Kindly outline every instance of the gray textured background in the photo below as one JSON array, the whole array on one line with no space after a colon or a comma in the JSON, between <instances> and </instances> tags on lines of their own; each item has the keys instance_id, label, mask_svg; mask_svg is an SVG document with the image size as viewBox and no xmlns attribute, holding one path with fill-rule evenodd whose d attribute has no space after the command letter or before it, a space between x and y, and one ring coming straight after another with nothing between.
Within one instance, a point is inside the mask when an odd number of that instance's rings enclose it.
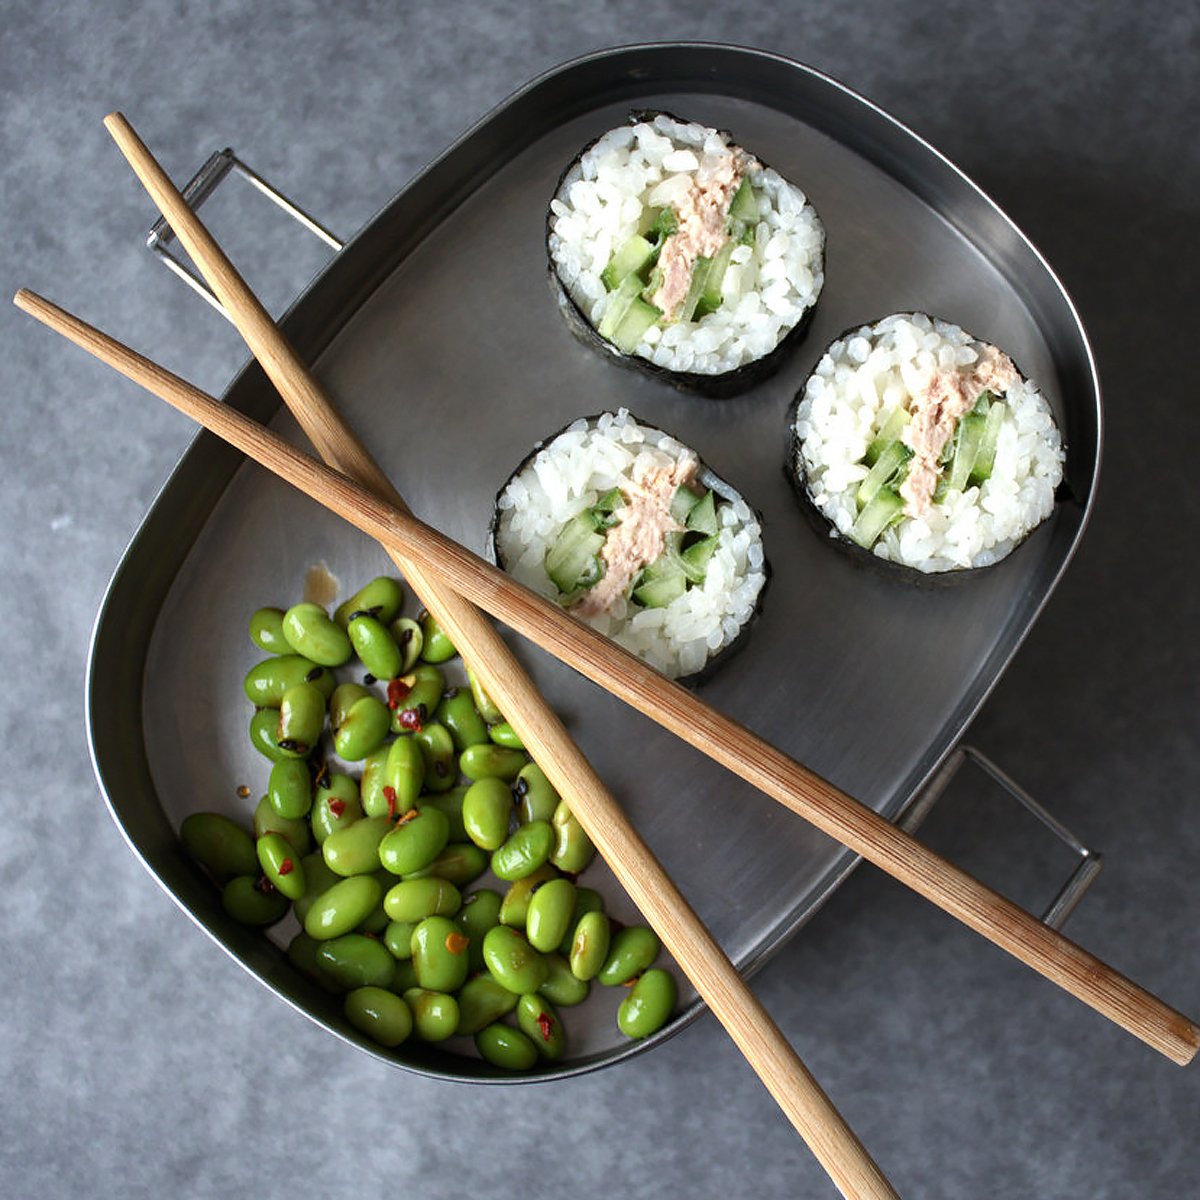
<instances>
[{"instance_id":1,"label":"gray textured background","mask_svg":"<svg viewBox=\"0 0 1200 1200\"><path fill-rule=\"evenodd\" d=\"M139 249L151 209L98 123L108 109L123 108L175 178L185 179L214 146L229 144L341 232L355 229L467 126L535 74L579 53L632 40L725 40L780 51L838 76L917 129L986 188L1039 245L1072 292L1095 344L1105 391L1107 442L1096 513L1073 567L970 734L1109 860L1069 930L1078 941L1185 1011L1200 1012L1200 828L1194 818L1197 767L1196 376L1197 16L1194 6L1006 3L698 6L694 4L494 5L179 3L0 5L2 284L41 290L212 391L221 391L245 356L239 339ZM7 1196L425 1195L830 1196L833 1189L710 1017L647 1057L577 1081L501 1091L423 1081L366 1059L277 1002L182 916L130 854L104 810L89 768L81 710L88 628L118 555L192 432L189 425L10 310L0 325L4 385L0 504L6 641L4 835L0 842L0 1190ZM1200 1071L1173 1066L871 869L862 869L755 981L756 991L905 1197L1185 1197L1199 1194ZM1022 822L957 789L922 833L939 849L1035 906L1053 886ZM315 268L289 238L247 267L251 279L279 308Z\"/></svg>"}]
</instances>

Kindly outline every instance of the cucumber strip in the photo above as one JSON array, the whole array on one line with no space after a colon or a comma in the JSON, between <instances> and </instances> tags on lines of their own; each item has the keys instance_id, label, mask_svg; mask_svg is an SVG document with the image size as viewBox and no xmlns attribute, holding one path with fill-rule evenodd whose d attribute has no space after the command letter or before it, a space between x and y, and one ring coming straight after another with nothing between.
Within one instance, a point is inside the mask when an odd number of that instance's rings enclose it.
<instances>
[{"instance_id":1,"label":"cucumber strip","mask_svg":"<svg viewBox=\"0 0 1200 1200\"><path fill-rule=\"evenodd\" d=\"M634 235L615 251L601 275L601 279L607 291L614 291L627 276L641 273L654 256L656 247L642 236Z\"/></svg>"},{"instance_id":2,"label":"cucumber strip","mask_svg":"<svg viewBox=\"0 0 1200 1200\"><path fill-rule=\"evenodd\" d=\"M634 300L642 289L642 283L637 276L631 275L622 280L616 291L610 293L608 304L598 328L600 336L611 340Z\"/></svg>"},{"instance_id":3,"label":"cucumber strip","mask_svg":"<svg viewBox=\"0 0 1200 1200\"><path fill-rule=\"evenodd\" d=\"M884 449L899 438L903 430L910 420L910 414L900 405L889 412L883 421L877 434L868 447L863 460L868 466L873 466Z\"/></svg>"},{"instance_id":4,"label":"cucumber strip","mask_svg":"<svg viewBox=\"0 0 1200 1200\"><path fill-rule=\"evenodd\" d=\"M687 579L681 564L665 554L645 569L632 593L632 598L644 607L651 608L664 607L683 594L687 586Z\"/></svg>"},{"instance_id":5,"label":"cucumber strip","mask_svg":"<svg viewBox=\"0 0 1200 1200\"><path fill-rule=\"evenodd\" d=\"M889 488L884 487L879 490L868 505L860 512L849 532L849 537L864 549L870 549L888 526L903 514L904 502L898 493Z\"/></svg>"},{"instance_id":6,"label":"cucumber strip","mask_svg":"<svg viewBox=\"0 0 1200 1200\"><path fill-rule=\"evenodd\" d=\"M741 184L731 202L728 215L735 220L756 223L759 218L759 207L748 177L743 177Z\"/></svg>"},{"instance_id":7,"label":"cucumber strip","mask_svg":"<svg viewBox=\"0 0 1200 1200\"><path fill-rule=\"evenodd\" d=\"M878 456L871 470L860 485L856 495L857 505L860 511L869 504L884 485L894 485L898 482L897 478L913 454L912 450L901 441L896 440L889 443Z\"/></svg>"},{"instance_id":8,"label":"cucumber strip","mask_svg":"<svg viewBox=\"0 0 1200 1200\"><path fill-rule=\"evenodd\" d=\"M714 535L718 533L719 527L715 513L715 498L712 490L706 490L705 494L695 503L687 514L683 522L687 529L708 535Z\"/></svg>"},{"instance_id":9,"label":"cucumber strip","mask_svg":"<svg viewBox=\"0 0 1200 1200\"><path fill-rule=\"evenodd\" d=\"M674 321L681 322L691 321L705 289L713 259L701 256L695 260L688 292L676 311Z\"/></svg>"},{"instance_id":10,"label":"cucumber strip","mask_svg":"<svg viewBox=\"0 0 1200 1200\"><path fill-rule=\"evenodd\" d=\"M610 338L615 346L625 354L631 354L641 342L646 332L661 316L660 310L636 295L631 302ZM637 280L636 275L627 278Z\"/></svg>"},{"instance_id":11,"label":"cucumber strip","mask_svg":"<svg viewBox=\"0 0 1200 1200\"><path fill-rule=\"evenodd\" d=\"M606 537L596 529L597 518L590 509L575 516L564 525L545 557L544 564L548 577L554 582L560 593L569 594L581 586L589 586L600 578L603 569L598 557Z\"/></svg>"},{"instance_id":12,"label":"cucumber strip","mask_svg":"<svg viewBox=\"0 0 1200 1200\"><path fill-rule=\"evenodd\" d=\"M702 538L680 552L680 561L689 582L702 585L706 577L708 565L717 546L718 540L717 536L711 535Z\"/></svg>"},{"instance_id":13,"label":"cucumber strip","mask_svg":"<svg viewBox=\"0 0 1200 1200\"><path fill-rule=\"evenodd\" d=\"M614 487L599 498L595 505L591 506L591 512L598 514L610 514L624 506L625 502L624 496L619 487Z\"/></svg>"},{"instance_id":14,"label":"cucumber strip","mask_svg":"<svg viewBox=\"0 0 1200 1200\"><path fill-rule=\"evenodd\" d=\"M991 477L999 435L1007 410L1006 404L994 401L987 410L983 431L977 455L969 477L969 484L981 484Z\"/></svg>"},{"instance_id":15,"label":"cucumber strip","mask_svg":"<svg viewBox=\"0 0 1200 1200\"><path fill-rule=\"evenodd\" d=\"M722 283L733 252L737 243L731 239L724 243L712 260L702 294L697 306L695 315L697 319L718 309L722 302Z\"/></svg>"},{"instance_id":16,"label":"cucumber strip","mask_svg":"<svg viewBox=\"0 0 1200 1200\"><path fill-rule=\"evenodd\" d=\"M685 525L689 514L702 497L685 485L677 488L669 507L670 517L680 525Z\"/></svg>"},{"instance_id":17,"label":"cucumber strip","mask_svg":"<svg viewBox=\"0 0 1200 1200\"><path fill-rule=\"evenodd\" d=\"M960 419L955 441L955 451L948 477L948 489L961 491L965 490L976 460L982 440L986 417L970 411Z\"/></svg>"}]
</instances>

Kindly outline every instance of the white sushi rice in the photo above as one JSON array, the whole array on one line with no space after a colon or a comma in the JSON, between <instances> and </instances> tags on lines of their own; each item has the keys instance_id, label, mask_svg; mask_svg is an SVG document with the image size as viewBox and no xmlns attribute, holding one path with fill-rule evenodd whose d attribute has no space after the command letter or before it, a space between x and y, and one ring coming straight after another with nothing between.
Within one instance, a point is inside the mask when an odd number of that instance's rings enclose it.
<instances>
[{"instance_id":1,"label":"white sushi rice","mask_svg":"<svg viewBox=\"0 0 1200 1200\"><path fill-rule=\"evenodd\" d=\"M807 382L795 418L799 470L814 504L841 534L847 536L857 514L855 495L869 468L861 460L887 413L900 403L909 408L913 393L932 368L971 367L985 346L958 326L920 314L896 314L845 336L831 345ZM1066 457L1048 404L1035 385L1021 378L1003 397L1009 411L1000 430L991 477L978 486L952 491L918 518L906 516L886 530L872 548L875 555L929 573L990 565L1005 557L1020 540L1051 513Z\"/></svg>"},{"instance_id":2,"label":"white sushi rice","mask_svg":"<svg viewBox=\"0 0 1200 1200\"><path fill-rule=\"evenodd\" d=\"M625 409L589 420L581 418L549 442L509 482L499 498L495 538L496 559L515 579L554 601L560 594L543 567L546 555L564 524L613 488L629 482L640 459L650 458L659 466L695 455L666 433L640 425ZM739 498L728 504L717 490L718 542L702 584L693 585L664 608L644 608L624 597L611 610L588 619L588 623L672 678L699 672L711 658L734 641L753 614L767 575L760 526L752 510ZM713 481L702 475L698 481L710 487Z\"/></svg>"},{"instance_id":3,"label":"white sushi rice","mask_svg":"<svg viewBox=\"0 0 1200 1200\"><path fill-rule=\"evenodd\" d=\"M759 165L747 173L759 202L760 213L752 245L738 246L722 281L722 306L698 320L650 327L634 354L670 371L715 376L768 356L817 301L823 282L824 228L802 191L770 169ZM600 277L614 252L637 232L644 206L662 207L690 187L693 175L708 168L730 145L727 136L705 126L658 115L652 121L624 126L605 133L569 171L551 205L548 246L559 280L594 328L600 325L610 298Z\"/></svg>"}]
</instances>

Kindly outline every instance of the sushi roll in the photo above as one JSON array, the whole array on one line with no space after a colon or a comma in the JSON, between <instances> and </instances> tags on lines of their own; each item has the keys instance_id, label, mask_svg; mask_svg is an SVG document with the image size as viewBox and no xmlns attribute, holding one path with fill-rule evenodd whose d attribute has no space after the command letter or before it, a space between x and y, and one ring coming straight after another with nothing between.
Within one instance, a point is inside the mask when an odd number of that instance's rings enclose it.
<instances>
[{"instance_id":1,"label":"sushi roll","mask_svg":"<svg viewBox=\"0 0 1200 1200\"><path fill-rule=\"evenodd\" d=\"M702 464L694 452L660 430L641 424L624 409L578 420L539 446L515 471L499 494L491 532L494 561L523 584L557 602L673 679L699 675L743 636L756 612L767 575L759 520L736 491Z\"/></svg>"},{"instance_id":2,"label":"sushi roll","mask_svg":"<svg viewBox=\"0 0 1200 1200\"><path fill-rule=\"evenodd\" d=\"M662 114L642 113L597 139L568 168L550 205L547 230L551 274L565 315L576 334L621 361L660 376L682 388L712 396L730 396L765 378L780 362L786 345L798 339L809 320L823 284L824 228L804 193L719 131Z\"/></svg>"},{"instance_id":3,"label":"sushi roll","mask_svg":"<svg viewBox=\"0 0 1200 1200\"><path fill-rule=\"evenodd\" d=\"M799 396L792 415L790 473L832 535L881 559L930 575L981 568L1000 561L1052 512L1063 473L1064 449L1048 403L1002 351L950 323L918 313L904 313L853 330L830 345Z\"/></svg>"}]
</instances>

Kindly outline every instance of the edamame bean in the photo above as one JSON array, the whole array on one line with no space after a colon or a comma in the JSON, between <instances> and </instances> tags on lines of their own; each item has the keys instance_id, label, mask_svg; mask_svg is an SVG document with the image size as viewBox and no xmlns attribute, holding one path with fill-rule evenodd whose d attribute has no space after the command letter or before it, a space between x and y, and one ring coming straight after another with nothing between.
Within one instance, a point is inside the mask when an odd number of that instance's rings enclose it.
<instances>
[{"instance_id":1,"label":"edamame bean","mask_svg":"<svg viewBox=\"0 0 1200 1200\"><path fill-rule=\"evenodd\" d=\"M537 1051L531 1040L521 1031L500 1023L494 1023L479 1031L475 1036L475 1044L482 1057L494 1066L507 1070L521 1071L530 1069L537 1062Z\"/></svg>"},{"instance_id":2,"label":"edamame bean","mask_svg":"<svg viewBox=\"0 0 1200 1200\"><path fill-rule=\"evenodd\" d=\"M529 760L524 752L496 745L489 742L468 747L459 755L459 765L463 774L474 781L489 777L499 778L512 783Z\"/></svg>"},{"instance_id":3,"label":"edamame bean","mask_svg":"<svg viewBox=\"0 0 1200 1200\"><path fill-rule=\"evenodd\" d=\"M430 864L448 843L449 823L445 815L437 809L410 809L386 835L378 845L379 862L389 871L396 875L406 875L420 870Z\"/></svg>"},{"instance_id":4,"label":"edamame bean","mask_svg":"<svg viewBox=\"0 0 1200 1200\"><path fill-rule=\"evenodd\" d=\"M489 730L474 707L469 689L451 688L444 692L434 717L450 731L455 751L460 752L473 745L485 743L489 740Z\"/></svg>"},{"instance_id":5,"label":"edamame bean","mask_svg":"<svg viewBox=\"0 0 1200 1200\"><path fill-rule=\"evenodd\" d=\"M416 926L416 922L398 921L390 921L384 930L383 943L395 959L407 961L411 959L412 953L412 934Z\"/></svg>"},{"instance_id":6,"label":"edamame bean","mask_svg":"<svg viewBox=\"0 0 1200 1200\"><path fill-rule=\"evenodd\" d=\"M658 1031L668 1021L676 1001L676 985L673 976L663 969L656 968L644 971L618 1008L618 1025L622 1033L631 1038L644 1038Z\"/></svg>"},{"instance_id":7,"label":"edamame bean","mask_svg":"<svg viewBox=\"0 0 1200 1200\"><path fill-rule=\"evenodd\" d=\"M257 858L266 877L277 891L291 901L297 900L304 894L305 888L304 870L299 857L289 841L280 834L272 832L260 837L256 844Z\"/></svg>"},{"instance_id":8,"label":"edamame bean","mask_svg":"<svg viewBox=\"0 0 1200 1200\"><path fill-rule=\"evenodd\" d=\"M291 687L303 682L311 683L319 688L327 700L337 684L331 671L298 654L286 653L281 656L265 660L251 667L244 679L244 693L251 702L258 708L278 708L286 691Z\"/></svg>"},{"instance_id":9,"label":"edamame bean","mask_svg":"<svg viewBox=\"0 0 1200 1200\"><path fill-rule=\"evenodd\" d=\"M467 788L463 786L457 786L444 793L428 793L420 797L415 804L419 808L432 807L444 812L449 822L449 837L451 842L462 842L468 840L463 821L463 801Z\"/></svg>"},{"instance_id":10,"label":"edamame bean","mask_svg":"<svg viewBox=\"0 0 1200 1200\"><path fill-rule=\"evenodd\" d=\"M344 723L353 704L360 699L373 695L370 689L360 684L351 682L347 682L337 685L329 699L329 718L331 727L335 729Z\"/></svg>"},{"instance_id":11,"label":"edamame bean","mask_svg":"<svg viewBox=\"0 0 1200 1200\"><path fill-rule=\"evenodd\" d=\"M412 671L419 659L423 645L423 635L418 623L410 618L398 617L389 625L389 630L401 653L402 658L400 674L406 674Z\"/></svg>"},{"instance_id":12,"label":"edamame bean","mask_svg":"<svg viewBox=\"0 0 1200 1200\"><path fill-rule=\"evenodd\" d=\"M180 826L180 835L186 850L197 862L219 881L223 882L240 875L253 876L259 869L254 840L244 829L224 815L210 812L197 812L186 817Z\"/></svg>"},{"instance_id":13,"label":"edamame bean","mask_svg":"<svg viewBox=\"0 0 1200 1200\"><path fill-rule=\"evenodd\" d=\"M652 930L643 926L632 926L620 930L611 940L608 956L597 977L602 984L610 986L622 984L643 973L656 959L660 949L659 940Z\"/></svg>"},{"instance_id":14,"label":"edamame bean","mask_svg":"<svg viewBox=\"0 0 1200 1200\"><path fill-rule=\"evenodd\" d=\"M385 817L365 817L327 837L321 848L326 863L332 871L343 877L372 874L380 868L379 846L391 827L391 822Z\"/></svg>"},{"instance_id":15,"label":"edamame bean","mask_svg":"<svg viewBox=\"0 0 1200 1200\"><path fill-rule=\"evenodd\" d=\"M250 740L255 749L266 757L272 762L305 757L305 753L281 746L278 740L279 714L278 709L264 708L255 710L250 720L249 731Z\"/></svg>"},{"instance_id":16,"label":"edamame bean","mask_svg":"<svg viewBox=\"0 0 1200 1200\"><path fill-rule=\"evenodd\" d=\"M401 997L378 987L362 987L354 990L347 995L344 1002L344 1012L349 1023L383 1046L393 1048L404 1042L412 1032L412 1015Z\"/></svg>"},{"instance_id":17,"label":"edamame bean","mask_svg":"<svg viewBox=\"0 0 1200 1200\"><path fill-rule=\"evenodd\" d=\"M545 959L519 932L505 925L497 925L484 934L483 955L486 967L498 983L517 994L535 992L545 982L548 972Z\"/></svg>"},{"instance_id":18,"label":"edamame bean","mask_svg":"<svg viewBox=\"0 0 1200 1200\"><path fill-rule=\"evenodd\" d=\"M264 795L256 806L253 817L253 822L256 840L271 832L281 834L288 841L299 857L307 854L311 848L311 838L307 823L301 819L290 819L278 815L271 804L268 797Z\"/></svg>"},{"instance_id":19,"label":"edamame bean","mask_svg":"<svg viewBox=\"0 0 1200 1200\"><path fill-rule=\"evenodd\" d=\"M312 806L312 779L308 764L305 760L289 759L273 764L269 777L267 794L271 806L279 816L289 819L301 819L308 814Z\"/></svg>"},{"instance_id":20,"label":"edamame bean","mask_svg":"<svg viewBox=\"0 0 1200 1200\"><path fill-rule=\"evenodd\" d=\"M575 928L569 953L569 963L572 974L578 979L587 981L596 977L608 960L611 944L611 927L608 917L602 912L586 912L579 920Z\"/></svg>"},{"instance_id":21,"label":"edamame bean","mask_svg":"<svg viewBox=\"0 0 1200 1200\"><path fill-rule=\"evenodd\" d=\"M283 617L283 634L296 653L326 667L335 667L345 664L353 656L353 648L347 633L332 620L322 606L309 602L303 602L288 609Z\"/></svg>"},{"instance_id":22,"label":"edamame bean","mask_svg":"<svg viewBox=\"0 0 1200 1200\"><path fill-rule=\"evenodd\" d=\"M454 657L458 653L447 635L439 626L432 614L424 611L418 619L423 635L423 645L421 656L426 663L440 664Z\"/></svg>"},{"instance_id":23,"label":"edamame bean","mask_svg":"<svg viewBox=\"0 0 1200 1200\"><path fill-rule=\"evenodd\" d=\"M351 707L342 724L334 730L334 747L338 756L347 761L361 761L381 746L386 738L391 726L391 712L385 704L373 695L368 695L357 700Z\"/></svg>"},{"instance_id":24,"label":"edamame bean","mask_svg":"<svg viewBox=\"0 0 1200 1200\"><path fill-rule=\"evenodd\" d=\"M404 998L412 1013L415 1035L423 1041L434 1043L443 1041L456 1033L460 1017L458 1004L454 997L446 993L418 987L404 992Z\"/></svg>"},{"instance_id":25,"label":"edamame bean","mask_svg":"<svg viewBox=\"0 0 1200 1200\"><path fill-rule=\"evenodd\" d=\"M288 900L267 883L265 891L259 878L238 875L226 884L222 892L222 905L226 913L238 923L251 926L264 926L275 923L285 915L289 906Z\"/></svg>"},{"instance_id":26,"label":"edamame bean","mask_svg":"<svg viewBox=\"0 0 1200 1200\"><path fill-rule=\"evenodd\" d=\"M424 786L428 791L443 792L457 785L453 742L450 732L438 722L428 722L413 736L424 758Z\"/></svg>"},{"instance_id":27,"label":"edamame bean","mask_svg":"<svg viewBox=\"0 0 1200 1200\"><path fill-rule=\"evenodd\" d=\"M352 777L343 773L334 773L326 777L324 781L317 789L311 812L311 825L314 838L320 846L333 833L350 825L364 815L360 801L358 785Z\"/></svg>"},{"instance_id":28,"label":"edamame bean","mask_svg":"<svg viewBox=\"0 0 1200 1200\"><path fill-rule=\"evenodd\" d=\"M382 897L370 914L360 924L356 932L378 935L383 933L390 921ZM389 873L381 868L374 872L374 877L379 883L385 895L394 881Z\"/></svg>"},{"instance_id":29,"label":"edamame bean","mask_svg":"<svg viewBox=\"0 0 1200 1200\"><path fill-rule=\"evenodd\" d=\"M502 779L486 778L472 783L467 789L463 798L462 810L463 824L467 837L478 846L487 851L497 850L504 842L507 836L513 808L513 797L510 788Z\"/></svg>"},{"instance_id":30,"label":"edamame bean","mask_svg":"<svg viewBox=\"0 0 1200 1200\"><path fill-rule=\"evenodd\" d=\"M491 867L498 878L508 881L516 880L529 875L547 863L554 843L554 833L551 825L544 821L535 821L521 826L492 854Z\"/></svg>"},{"instance_id":31,"label":"edamame bean","mask_svg":"<svg viewBox=\"0 0 1200 1200\"><path fill-rule=\"evenodd\" d=\"M559 1007L573 1006L583 1002L590 990L590 983L574 976L566 960L559 953L545 955L547 966L547 977L538 992Z\"/></svg>"},{"instance_id":32,"label":"edamame bean","mask_svg":"<svg viewBox=\"0 0 1200 1200\"><path fill-rule=\"evenodd\" d=\"M324 694L313 684L304 682L291 687L285 692L280 704L277 735L277 743L280 749L294 752L302 756L307 756L319 738L323 728L326 708Z\"/></svg>"},{"instance_id":33,"label":"edamame bean","mask_svg":"<svg viewBox=\"0 0 1200 1200\"><path fill-rule=\"evenodd\" d=\"M384 905L390 920L414 923L433 915L454 916L462 906L462 897L457 887L442 878L430 877L403 880L390 888L384 898Z\"/></svg>"},{"instance_id":34,"label":"edamame bean","mask_svg":"<svg viewBox=\"0 0 1200 1200\"><path fill-rule=\"evenodd\" d=\"M579 874L590 864L595 855L594 845L570 810L564 800L556 808L552 823L555 838L550 861L566 874Z\"/></svg>"},{"instance_id":35,"label":"edamame bean","mask_svg":"<svg viewBox=\"0 0 1200 1200\"><path fill-rule=\"evenodd\" d=\"M372 752L363 762L360 784L360 799L363 810L369 817L386 816L391 808L384 790L387 785L384 774L390 747L385 745Z\"/></svg>"},{"instance_id":36,"label":"edamame bean","mask_svg":"<svg viewBox=\"0 0 1200 1200\"><path fill-rule=\"evenodd\" d=\"M377 879L370 875L359 875L342 879L317 898L308 911L304 921L304 930L311 937L318 941L331 939L351 932L371 914L382 898L383 890Z\"/></svg>"},{"instance_id":37,"label":"edamame bean","mask_svg":"<svg viewBox=\"0 0 1200 1200\"><path fill-rule=\"evenodd\" d=\"M437 876L451 882L461 889L484 873L488 867L488 854L471 843L449 843L434 860L421 870L409 873L409 877Z\"/></svg>"},{"instance_id":38,"label":"edamame bean","mask_svg":"<svg viewBox=\"0 0 1200 1200\"><path fill-rule=\"evenodd\" d=\"M450 918L443 916L433 916L425 919L416 926L412 936L412 959L419 986L435 991L453 992L462 986L466 979L469 965L468 940Z\"/></svg>"},{"instance_id":39,"label":"edamame bean","mask_svg":"<svg viewBox=\"0 0 1200 1200\"><path fill-rule=\"evenodd\" d=\"M436 709L445 687L443 674L436 666L420 664L404 675L388 683L388 703L393 712L392 731L396 733L414 732L422 726Z\"/></svg>"},{"instance_id":40,"label":"edamame bean","mask_svg":"<svg viewBox=\"0 0 1200 1200\"><path fill-rule=\"evenodd\" d=\"M399 613L404 597L403 585L398 580L384 575L372 580L339 605L334 613L334 621L343 628L347 628L351 615L360 612L368 612L386 625Z\"/></svg>"},{"instance_id":41,"label":"edamame bean","mask_svg":"<svg viewBox=\"0 0 1200 1200\"><path fill-rule=\"evenodd\" d=\"M372 937L354 933L323 941L317 950L316 961L319 968L346 989L368 986L387 988L393 979L395 961L383 944Z\"/></svg>"},{"instance_id":42,"label":"edamame bean","mask_svg":"<svg viewBox=\"0 0 1200 1200\"><path fill-rule=\"evenodd\" d=\"M323 856L319 850L301 858L301 865L303 869L305 889L302 895L294 901L293 910L298 921L303 925L309 911L319 896L340 881L341 877L330 870L324 861Z\"/></svg>"},{"instance_id":43,"label":"edamame bean","mask_svg":"<svg viewBox=\"0 0 1200 1200\"><path fill-rule=\"evenodd\" d=\"M574 911L566 933L558 948L559 952L565 956L569 955L573 940L575 930L579 922L586 913L593 912L604 912L603 898L593 889L585 887L577 886L576 890Z\"/></svg>"},{"instance_id":44,"label":"edamame bean","mask_svg":"<svg viewBox=\"0 0 1200 1200\"><path fill-rule=\"evenodd\" d=\"M341 995L345 990L317 967L316 956L320 944L301 930L292 939L288 946L287 953L288 959L300 972L323 988L327 992L334 995Z\"/></svg>"},{"instance_id":45,"label":"edamame bean","mask_svg":"<svg viewBox=\"0 0 1200 1200\"><path fill-rule=\"evenodd\" d=\"M519 771L513 790L516 798L519 818L522 824L537 820L551 821L560 801L559 795L536 762L530 762Z\"/></svg>"},{"instance_id":46,"label":"edamame bean","mask_svg":"<svg viewBox=\"0 0 1200 1200\"><path fill-rule=\"evenodd\" d=\"M415 807L422 788L425 771L425 760L420 748L411 735L402 734L390 744L383 770L384 785L392 788L395 794L395 810L398 814L406 812Z\"/></svg>"},{"instance_id":47,"label":"edamame bean","mask_svg":"<svg viewBox=\"0 0 1200 1200\"><path fill-rule=\"evenodd\" d=\"M529 943L542 952L553 952L562 940L570 924L575 905L575 886L567 879L555 879L546 882L532 893L528 909L526 930Z\"/></svg>"},{"instance_id":48,"label":"edamame bean","mask_svg":"<svg viewBox=\"0 0 1200 1200\"><path fill-rule=\"evenodd\" d=\"M290 652L290 648L283 634L282 623L284 613L282 609L271 607L264 607L255 611L251 616L249 622L249 636L256 646L271 654L285 654Z\"/></svg>"},{"instance_id":49,"label":"edamame bean","mask_svg":"<svg viewBox=\"0 0 1200 1200\"><path fill-rule=\"evenodd\" d=\"M469 664L466 664L466 671L474 703L477 710L486 723L490 725L503 722L504 717L501 711L488 694Z\"/></svg>"},{"instance_id":50,"label":"edamame bean","mask_svg":"<svg viewBox=\"0 0 1200 1200\"><path fill-rule=\"evenodd\" d=\"M499 914L500 923L522 929L526 927L529 902L535 889L544 882L558 877L558 871L548 863L530 874L512 883L503 898Z\"/></svg>"},{"instance_id":51,"label":"edamame bean","mask_svg":"<svg viewBox=\"0 0 1200 1200\"><path fill-rule=\"evenodd\" d=\"M488 727L487 732L490 739L493 743L505 747L520 750L525 750L524 743L511 724L506 721Z\"/></svg>"},{"instance_id":52,"label":"edamame bean","mask_svg":"<svg viewBox=\"0 0 1200 1200\"><path fill-rule=\"evenodd\" d=\"M458 994L459 1016L458 1035L471 1036L513 1010L518 1002L518 996L500 985L489 975L476 975L468 980Z\"/></svg>"},{"instance_id":53,"label":"edamame bean","mask_svg":"<svg viewBox=\"0 0 1200 1200\"><path fill-rule=\"evenodd\" d=\"M519 1027L534 1045L539 1055L547 1060L556 1061L562 1058L565 1050L565 1041L562 1023L550 1002L540 994L524 994L517 1003L516 1017Z\"/></svg>"},{"instance_id":54,"label":"edamame bean","mask_svg":"<svg viewBox=\"0 0 1200 1200\"><path fill-rule=\"evenodd\" d=\"M370 615L357 612L348 623L347 631L355 651L368 672L378 679L389 680L402 674L403 655L384 622Z\"/></svg>"},{"instance_id":55,"label":"edamame bean","mask_svg":"<svg viewBox=\"0 0 1200 1200\"><path fill-rule=\"evenodd\" d=\"M485 966L482 953L483 938L487 931L498 924L501 899L499 894L489 889L480 889L466 897L455 919L457 925L470 940L468 950L471 971L483 970Z\"/></svg>"}]
</instances>

